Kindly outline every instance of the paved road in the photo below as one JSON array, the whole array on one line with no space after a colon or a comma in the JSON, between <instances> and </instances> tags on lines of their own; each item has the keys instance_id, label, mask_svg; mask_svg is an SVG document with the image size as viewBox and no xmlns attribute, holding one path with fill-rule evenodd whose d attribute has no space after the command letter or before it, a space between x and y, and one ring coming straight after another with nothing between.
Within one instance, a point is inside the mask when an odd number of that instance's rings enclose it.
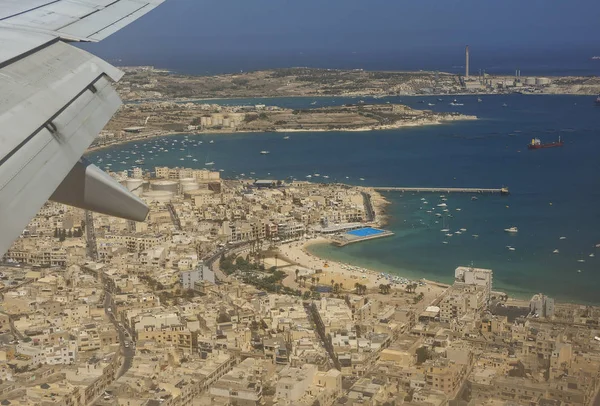
<instances>
[{"instance_id":1,"label":"paved road","mask_svg":"<svg viewBox=\"0 0 600 406\"><path fill-rule=\"evenodd\" d=\"M107 290L105 285L105 299L104 304L105 312L115 327L119 335L119 340L124 360L123 364L116 377L117 379L124 374L130 369L132 365L132 361L135 354L135 350L132 344L130 339L126 337L125 332L125 328L121 326L115 318L111 307L112 299L111 293ZM125 342L129 342L129 346L125 348ZM110 307L111 311L108 311Z\"/></svg>"}]
</instances>

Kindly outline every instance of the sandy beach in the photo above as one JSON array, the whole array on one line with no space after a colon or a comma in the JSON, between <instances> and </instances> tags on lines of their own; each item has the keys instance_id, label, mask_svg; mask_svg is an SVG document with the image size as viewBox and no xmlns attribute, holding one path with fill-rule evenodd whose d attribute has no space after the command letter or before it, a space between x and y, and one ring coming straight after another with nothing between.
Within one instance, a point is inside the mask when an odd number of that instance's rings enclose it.
<instances>
[{"instance_id":1,"label":"sandy beach","mask_svg":"<svg viewBox=\"0 0 600 406\"><path fill-rule=\"evenodd\" d=\"M284 244L279 246L279 250L284 257L300 265L300 268L304 268L312 273L319 270L323 271L314 275L308 275L308 280L312 276L319 277L319 283L322 284L330 285L332 280L336 283L341 283L345 290L349 290L354 288L355 283L360 283L370 288L377 287L382 283L387 283L378 272L370 271L366 271L362 272L357 270L347 269L340 263L321 259L309 253L305 248L312 244L325 243L330 241L320 237L304 242L295 242Z\"/></svg>"},{"instance_id":2,"label":"sandy beach","mask_svg":"<svg viewBox=\"0 0 600 406\"><path fill-rule=\"evenodd\" d=\"M340 284L342 291L350 292L354 291L356 282L364 285L372 292L377 292L380 284L391 284L393 292L401 293L400 298L405 296L406 284L392 283L379 272L324 259L314 256L307 251L307 247L313 244L330 242L327 238L319 237L310 240L283 244L279 247L280 255L277 260L277 266L288 272L288 276L284 282L285 285L295 288L309 287L312 283L311 278L318 278L318 285L329 285ZM435 302L447 289L448 285L422 279L421 281L411 281L415 282L425 282L417 287L416 292L424 294L424 300L418 304L419 309ZM299 269L299 276L306 276L304 287L295 282L295 269ZM275 265L274 258L265 259L265 264ZM411 283L406 279L399 277L405 281ZM322 272L316 273L317 269Z\"/></svg>"}]
</instances>

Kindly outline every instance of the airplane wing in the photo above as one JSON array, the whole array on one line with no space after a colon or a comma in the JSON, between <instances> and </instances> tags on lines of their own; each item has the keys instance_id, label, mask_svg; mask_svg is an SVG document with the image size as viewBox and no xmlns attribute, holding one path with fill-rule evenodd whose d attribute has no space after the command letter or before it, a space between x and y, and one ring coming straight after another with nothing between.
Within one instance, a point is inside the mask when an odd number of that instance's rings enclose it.
<instances>
[{"instance_id":1,"label":"airplane wing","mask_svg":"<svg viewBox=\"0 0 600 406\"><path fill-rule=\"evenodd\" d=\"M96 167L83 160L81 156L122 103L112 85L124 75L121 71L89 53L69 44L74 41L99 41L140 17L160 4L164 0L1 0L0 8L0 256L6 251L31 219L48 199L82 208L143 222L149 210L146 205Z\"/></svg>"}]
</instances>

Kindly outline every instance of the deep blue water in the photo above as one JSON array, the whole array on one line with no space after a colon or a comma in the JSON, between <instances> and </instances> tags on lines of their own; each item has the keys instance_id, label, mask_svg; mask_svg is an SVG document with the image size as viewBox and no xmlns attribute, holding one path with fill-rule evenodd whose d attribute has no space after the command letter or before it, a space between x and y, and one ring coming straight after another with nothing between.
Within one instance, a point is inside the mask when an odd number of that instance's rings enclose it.
<instances>
[{"instance_id":1,"label":"deep blue water","mask_svg":"<svg viewBox=\"0 0 600 406\"><path fill-rule=\"evenodd\" d=\"M161 53L151 52L138 55L134 52L125 54L119 53L118 59L109 54L103 55L113 63L126 66L139 65L151 65L178 73L200 75L209 75L301 66L317 68L411 71L425 70L458 73L464 73L464 47L459 47L405 51L392 50L386 51L360 51L354 52L338 50L322 51L309 50L280 52L254 51L227 53L220 51L212 53L198 53L179 51ZM595 48L584 48L515 51L516 50L488 50L472 47L470 63L472 75L480 70L499 75L513 75L516 69L520 69L522 76L584 76L600 74L600 60L589 59L600 52ZM94 50L97 45L83 46Z\"/></svg>"},{"instance_id":2,"label":"deep blue water","mask_svg":"<svg viewBox=\"0 0 600 406\"><path fill-rule=\"evenodd\" d=\"M428 108L419 100L435 103L434 110L459 111L479 116L479 120L416 128L370 132L289 133L290 139L284 141L282 133L265 133L187 136L181 135L137 143L139 151L156 144L167 145L170 150L151 159L146 153L144 166L149 169L159 165L199 167L209 160L224 170L223 176L234 177L244 173L246 177L303 178L309 174L329 175L329 180L374 186L510 187L511 196L481 196L474 202L470 195L448 194L449 226L452 232L465 227L467 232L448 238L440 230L444 224L426 209L441 202L438 194L420 195L388 193L390 222L387 227L396 234L392 237L341 247L315 246L312 251L330 258L414 277L451 281L455 266L469 264L494 269L494 287L524 296L540 291L560 299L600 303L600 250L593 247L600 242L600 108L595 107L591 97L502 95L482 96L483 102L477 104L476 97L457 97L464 107L450 107L448 97L441 103L434 97L395 97L376 100L380 103L401 101L415 108ZM101 168L108 162L107 153L112 154L113 170L133 167L135 142L89 154L92 162L104 157ZM315 100L321 105L346 103L357 99L331 98L284 98L280 99L260 99L260 103L305 109ZM525 145L535 136L549 143L560 137L566 142L563 148L529 151ZM257 104L256 99L218 101L224 104ZM516 235L507 234L504 229L513 226L519 227ZM270 155L260 155L260 150L270 150ZM191 153L198 161L184 157ZM423 205L422 197L426 198L430 205ZM597 257L588 257L596 251Z\"/></svg>"}]
</instances>

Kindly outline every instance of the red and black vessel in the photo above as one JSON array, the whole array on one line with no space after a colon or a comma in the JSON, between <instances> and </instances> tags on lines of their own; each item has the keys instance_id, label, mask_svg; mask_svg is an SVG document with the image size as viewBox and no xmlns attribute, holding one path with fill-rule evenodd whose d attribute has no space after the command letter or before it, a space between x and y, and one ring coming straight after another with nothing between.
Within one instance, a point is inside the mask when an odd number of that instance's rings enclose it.
<instances>
[{"instance_id":1,"label":"red and black vessel","mask_svg":"<svg viewBox=\"0 0 600 406\"><path fill-rule=\"evenodd\" d=\"M531 143L529 144L528 145L528 149L539 149L557 147L562 147L565 143L559 138L557 142L545 143L546 144L541 143L540 139L536 138L532 139Z\"/></svg>"}]
</instances>

